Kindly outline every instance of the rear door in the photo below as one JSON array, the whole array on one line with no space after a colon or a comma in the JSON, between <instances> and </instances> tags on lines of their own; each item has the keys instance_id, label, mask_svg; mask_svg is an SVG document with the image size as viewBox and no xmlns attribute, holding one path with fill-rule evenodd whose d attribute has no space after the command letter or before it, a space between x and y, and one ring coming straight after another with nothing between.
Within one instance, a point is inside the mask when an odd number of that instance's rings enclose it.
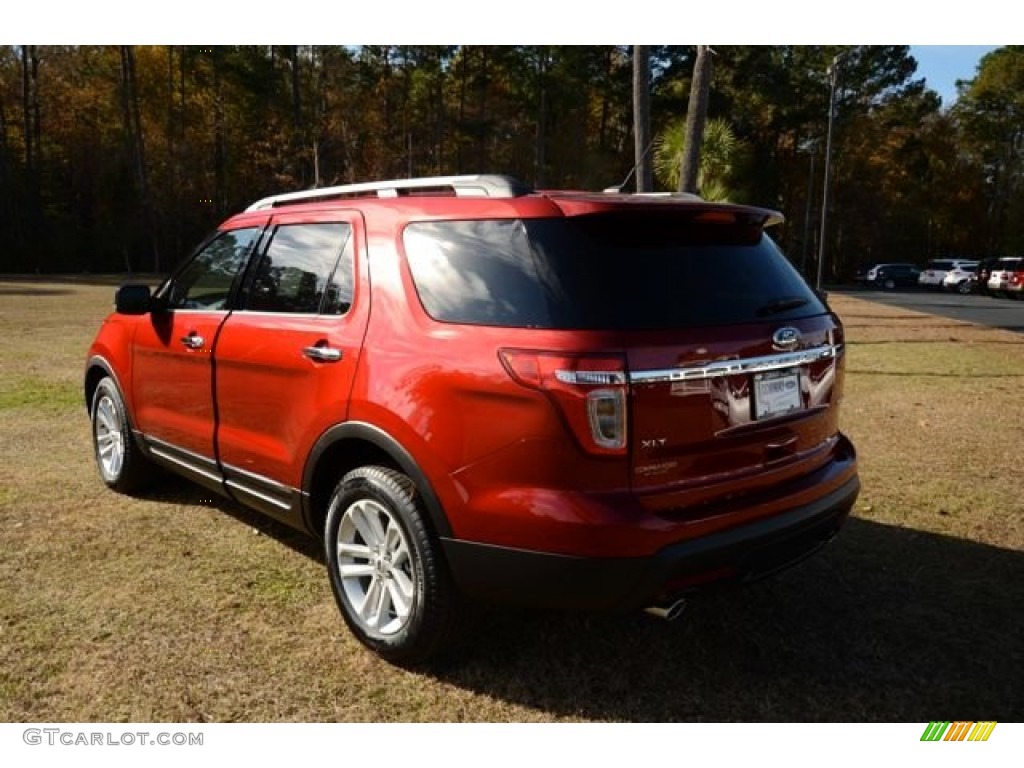
<instances>
[{"instance_id":1,"label":"rear door","mask_svg":"<svg viewBox=\"0 0 1024 768\"><path fill-rule=\"evenodd\" d=\"M362 219L357 212L307 214L284 213L273 216L263 248L244 286L238 310L223 325L215 355L215 389L218 413L217 449L228 488L243 501L289 522L297 522L298 496L304 463L315 440L329 427L344 420L369 311L368 295L360 286L366 286Z\"/></svg>"}]
</instances>

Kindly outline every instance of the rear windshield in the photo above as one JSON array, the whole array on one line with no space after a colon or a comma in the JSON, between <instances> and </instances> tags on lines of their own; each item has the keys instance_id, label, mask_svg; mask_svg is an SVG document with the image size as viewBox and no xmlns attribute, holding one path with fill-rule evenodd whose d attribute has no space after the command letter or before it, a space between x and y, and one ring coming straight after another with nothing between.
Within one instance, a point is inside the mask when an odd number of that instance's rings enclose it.
<instances>
[{"instance_id":1,"label":"rear windshield","mask_svg":"<svg viewBox=\"0 0 1024 768\"><path fill-rule=\"evenodd\" d=\"M678 219L606 215L549 219L452 221L411 223L404 232L404 246L416 289L426 312L436 320L455 323L553 329L666 329L793 319L824 313L824 306L760 227L729 224L696 224Z\"/></svg>"}]
</instances>

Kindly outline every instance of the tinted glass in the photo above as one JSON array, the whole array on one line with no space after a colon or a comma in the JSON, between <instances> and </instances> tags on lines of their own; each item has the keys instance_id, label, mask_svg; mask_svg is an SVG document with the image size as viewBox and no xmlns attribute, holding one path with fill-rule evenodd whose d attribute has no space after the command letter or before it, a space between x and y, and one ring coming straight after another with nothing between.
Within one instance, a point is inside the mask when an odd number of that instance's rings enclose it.
<instances>
[{"instance_id":1,"label":"tinted glass","mask_svg":"<svg viewBox=\"0 0 1024 768\"><path fill-rule=\"evenodd\" d=\"M319 313L329 283L333 285L332 281L343 247L349 238L350 226L343 223L310 223L306 224L288 224L277 227L267 249L256 268L245 304L247 310L289 313ZM332 298L335 314L342 305L339 286L337 295ZM351 301L351 275L348 279L348 301Z\"/></svg>"},{"instance_id":2,"label":"tinted glass","mask_svg":"<svg viewBox=\"0 0 1024 768\"><path fill-rule=\"evenodd\" d=\"M404 243L415 285L427 313L437 320L469 324L562 329L661 329L791 319L824 313L824 306L774 245L757 227L698 224L673 218L629 215L553 219L415 223L406 228Z\"/></svg>"},{"instance_id":3,"label":"tinted glass","mask_svg":"<svg viewBox=\"0 0 1024 768\"><path fill-rule=\"evenodd\" d=\"M329 281L322 311L323 314L340 315L347 313L352 304L354 288L354 254L353 237L348 237L338 263Z\"/></svg>"},{"instance_id":4,"label":"tinted glass","mask_svg":"<svg viewBox=\"0 0 1024 768\"><path fill-rule=\"evenodd\" d=\"M169 309L191 309L214 310L224 309L234 281L246 261L249 251L260 232L260 228L247 228L222 233L204 247L167 285L161 294L166 297Z\"/></svg>"}]
</instances>

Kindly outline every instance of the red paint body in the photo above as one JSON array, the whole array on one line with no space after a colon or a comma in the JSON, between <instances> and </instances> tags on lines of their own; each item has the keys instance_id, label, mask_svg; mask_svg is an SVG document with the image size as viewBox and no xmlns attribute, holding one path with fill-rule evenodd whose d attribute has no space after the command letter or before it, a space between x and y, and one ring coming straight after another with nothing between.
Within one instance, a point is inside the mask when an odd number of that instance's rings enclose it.
<instances>
[{"instance_id":1,"label":"red paint body","mask_svg":"<svg viewBox=\"0 0 1024 768\"><path fill-rule=\"evenodd\" d=\"M628 210L667 211L673 206L730 212L730 207L619 196L536 194L508 199L424 197L317 202L237 215L223 224L221 230L291 221L342 221L353 227L356 291L350 312L340 317L296 316L244 311L180 311L108 318L89 352L91 363L114 373L140 439L160 441L303 495L304 515L288 520L320 536L317 489L307 484L317 470L315 445L331 428L348 423L370 424L402 447L428 481L449 526L442 538L544 553L593 558L650 557L666 547L769 518L824 497L856 479L856 463L837 423L842 387L842 327L829 311L796 320L666 331L578 331L460 325L432 320L419 300L404 251L402 233L409 221L549 218ZM750 373L681 382L629 383L627 396L628 441L620 453L587 451L552 395L516 381L501 361L500 350L533 350L622 360L626 373L681 368L703 362L778 355L771 332L783 324L802 332L801 348L834 347L838 355L800 366L801 412L760 424L752 419ZM320 342L343 351L340 362L325 364L300 355L300 349ZM185 349L180 340L192 333L205 338L200 349Z\"/></svg>"}]
</instances>

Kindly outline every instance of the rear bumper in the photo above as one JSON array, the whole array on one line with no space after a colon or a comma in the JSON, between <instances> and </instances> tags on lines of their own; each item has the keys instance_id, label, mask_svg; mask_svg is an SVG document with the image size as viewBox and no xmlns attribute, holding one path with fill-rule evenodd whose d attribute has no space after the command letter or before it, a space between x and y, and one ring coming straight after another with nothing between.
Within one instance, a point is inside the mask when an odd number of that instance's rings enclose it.
<instances>
[{"instance_id":1,"label":"rear bumper","mask_svg":"<svg viewBox=\"0 0 1024 768\"><path fill-rule=\"evenodd\" d=\"M469 596L487 602L514 603L565 609L602 610L625 610L644 607L668 597L730 583L749 581L793 565L830 540L842 526L859 493L860 484L856 475L822 498L783 513L693 539L672 543L650 556L622 558L579 557L510 548L452 539L441 539L456 584Z\"/></svg>"}]
</instances>

